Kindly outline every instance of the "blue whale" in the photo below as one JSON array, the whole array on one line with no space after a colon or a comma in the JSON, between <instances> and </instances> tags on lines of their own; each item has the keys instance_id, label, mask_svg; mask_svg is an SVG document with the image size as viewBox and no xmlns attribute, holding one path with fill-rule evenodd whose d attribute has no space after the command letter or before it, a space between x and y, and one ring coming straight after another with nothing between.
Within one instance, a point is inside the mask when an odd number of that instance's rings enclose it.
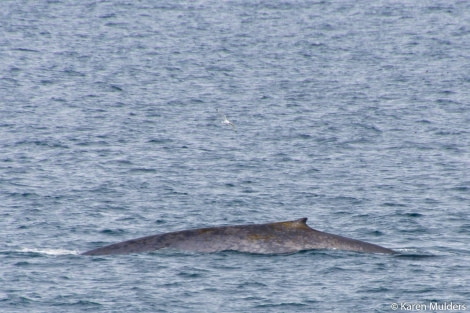
<instances>
[{"instance_id":1,"label":"blue whale","mask_svg":"<svg viewBox=\"0 0 470 313\"><path fill-rule=\"evenodd\" d=\"M369 243L312 229L306 223L308 218L302 218L297 220L262 224L257 224L225 226L195 229L172 232L154 235L121 242L98 248L82 253L84 255L101 255L124 254L148 252L166 248L186 251L210 253L229 250L242 252L262 254L278 254L293 253L304 250L321 249L345 250L368 253L374 253L395 254L393 250Z\"/></svg>"}]
</instances>

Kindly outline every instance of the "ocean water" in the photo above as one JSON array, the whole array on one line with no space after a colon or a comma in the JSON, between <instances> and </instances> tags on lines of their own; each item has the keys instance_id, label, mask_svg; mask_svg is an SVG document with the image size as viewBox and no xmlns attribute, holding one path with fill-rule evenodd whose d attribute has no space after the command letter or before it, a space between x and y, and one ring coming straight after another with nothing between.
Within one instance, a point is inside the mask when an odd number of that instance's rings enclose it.
<instances>
[{"instance_id":1,"label":"ocean water","mask_svg":"<svg viewBox=\"0 0 470 313\"><path fill-rule=\"evenodd\" d=\"M386 312L424 309L429 312L448 311L470 311L470 4L466 1L183 1L44 1L4 1L0 3L0 282L0 312ZM309 251L288 255L256 255L231 252L208 254L165 251L145 254L98 257L80 256L81 252L107 244L151 234L207 226L274 222L295 219L307 216L310 227L390 247L401 253L395 256L333 251ZM222 124L217 110L226 114L238 130Z\"/></svg>"}]
</instances>

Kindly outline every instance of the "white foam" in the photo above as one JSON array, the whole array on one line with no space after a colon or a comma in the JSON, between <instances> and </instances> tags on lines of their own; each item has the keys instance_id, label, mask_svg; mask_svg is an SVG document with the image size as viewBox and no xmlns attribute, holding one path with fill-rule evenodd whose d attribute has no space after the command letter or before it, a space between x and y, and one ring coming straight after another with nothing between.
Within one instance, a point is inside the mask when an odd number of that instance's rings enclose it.
<instances>
[{"instance_id":1,"label":"white foam","mask_svg":"<svg viewBox=\"0 0 470 313\"><path fill-rule=\"evenodd\" d=\"M36 253L48 255L77 255L80 253L76 250L58 249L43 249L27 248L23 248L22 247L21 252L26 253Z\"/></svg>"},{"instance_id":2,"label":"white foam","mask_svg":"<svg viewBox=\"0 0 470 313\"><path fill-rule=\"evenodd\" d=\"M222 119L222 124L228 125L232 127L232 129L236 132L237 130L235 125L230 121L228 119L225 114L222 113L218 111L218 108L217 111L220 115Z\"/></svg>"}]
</instances>

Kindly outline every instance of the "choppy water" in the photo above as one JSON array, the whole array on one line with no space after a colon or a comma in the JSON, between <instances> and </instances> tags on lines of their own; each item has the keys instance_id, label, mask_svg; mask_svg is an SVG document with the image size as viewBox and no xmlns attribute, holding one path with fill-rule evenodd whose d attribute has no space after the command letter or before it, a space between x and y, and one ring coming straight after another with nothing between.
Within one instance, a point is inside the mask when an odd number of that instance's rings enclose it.
<instances>
[{"instance_id":1,"label":"choppy water","mask_svg":"<svg viewBox=\"0 0 470 313\"><path fill-rule=\"evenodd\" d=\"M391 312L393 303L424 305L452 303L470 307L470 218L470 3L463 1L176 1L2 1L0 5L0 303L1 312L361 312ZM263 256L229 252L210 254L163 252L130 256L84 257L79 252L118 241L156 233L204 226L270 222L305 217L311 227L397 249L402 256L369 255L337 251L311 251L285 256ZM222 124L215 110L223 111L237 126L237 132Z\"/></svg>"}]
</instances>

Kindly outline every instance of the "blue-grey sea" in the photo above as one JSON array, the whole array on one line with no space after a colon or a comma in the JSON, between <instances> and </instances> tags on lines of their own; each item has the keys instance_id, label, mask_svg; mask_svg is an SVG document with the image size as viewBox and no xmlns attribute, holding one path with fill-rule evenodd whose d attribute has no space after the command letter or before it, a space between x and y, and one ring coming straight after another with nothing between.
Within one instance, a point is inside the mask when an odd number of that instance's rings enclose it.
<instances>
[{"instance_id":1,"label":"blue-grey sea","mask_svg":"<svg viewBox=\"0 0 470 313\"><path fill-rule=\"evenodd\" d=\"M470 1L378 1L238 0L84 0L2 0L0 6L0 312L319 312L470 311ZM396 249L400 255L367 254L339 251L308 251L287 255L260 255L227 251L210 254L173 251L94 257L79 255L84 251L112 243L153 234L200 227L292 220L307 216L310 227ZM219 113L224 113L237 129L223 123Z\"/></svg>"}]
</instances>

